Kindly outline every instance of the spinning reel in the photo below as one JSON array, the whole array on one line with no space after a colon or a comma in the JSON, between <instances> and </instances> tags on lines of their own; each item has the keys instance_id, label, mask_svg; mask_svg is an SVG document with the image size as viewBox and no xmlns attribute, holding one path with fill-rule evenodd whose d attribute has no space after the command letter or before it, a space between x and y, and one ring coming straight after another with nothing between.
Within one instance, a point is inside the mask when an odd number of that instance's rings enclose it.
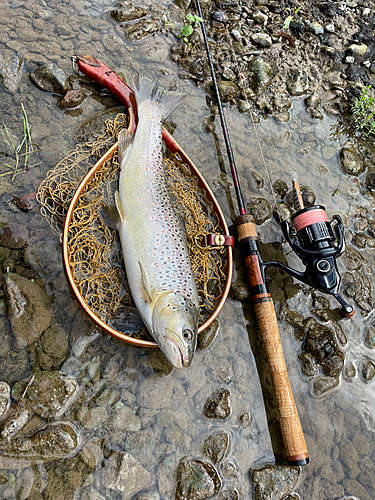
<instances>
[{"instance_id":1,"label":"spinning reel","mask_svg":"<svg viewBox=\"0 0 375 500\"><path fill-rule=\"evenodd\" d=\"M306 267L303 273L276 261L262 262L262 269L275 265L300 281L319 290L319 291L333 295L342 307L344 315L349 318L354 315L354 308L348 304L338 292L341 279L337 267L336 259L342 254L345 248L344 233L344 226L340 215L334 215L331 223L327 217L324 206L318 205L304 207L303 201L295 175L293 175L293 187L296 203L299 209L291 218L292 225L287 221L281 222L281 228L287 241Z\"/></svg>"}]
</instances>

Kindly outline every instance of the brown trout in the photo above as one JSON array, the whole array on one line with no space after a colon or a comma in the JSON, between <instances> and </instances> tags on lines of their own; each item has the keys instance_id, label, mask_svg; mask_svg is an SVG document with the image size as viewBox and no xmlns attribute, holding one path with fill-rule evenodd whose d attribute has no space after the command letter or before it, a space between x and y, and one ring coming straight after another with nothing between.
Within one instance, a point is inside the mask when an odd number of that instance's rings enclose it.
<instances>
[{"instance_id":1,"label":"brown trout","mask_svg":"<svg viewBox=\"0 0 375 500\"><path fill-rule=\"evenodd\" d=\"M180 219L175 213L164 176L162 141L162 122L178 105L187 96L181 93L165 91L146 77L138 75L132 79L138 106L139 122L134 136L124 129L120 132L118 148L120 167L119 189L116 193L116 227L119 232L127 276L133 299L144 322L153 337L169 361L177 368L190 366L196 348L198 316L198 296L188 251L185 230Z\"/></svg>"}]
</instances>

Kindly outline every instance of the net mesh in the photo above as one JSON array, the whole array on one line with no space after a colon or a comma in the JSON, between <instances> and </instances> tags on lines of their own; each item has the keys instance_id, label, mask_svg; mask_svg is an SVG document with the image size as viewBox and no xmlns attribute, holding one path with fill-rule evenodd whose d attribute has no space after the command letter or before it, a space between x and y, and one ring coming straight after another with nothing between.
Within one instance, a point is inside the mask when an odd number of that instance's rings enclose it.
<instances>
[{"instance_id":1,"label":"net mesh","mask_svg":"<svg viewBox=\"0 0 375 500\"><path fill-rule=\"evenodd\" d=\"M114 204L114 197L117 186L119 171L117 151L100 169L86 186L78 200L71 219L68 238L69 263L76 286L87 304L96 315L108 325L129 336L150 340L146 329L137 319L126 276L121 253L121 248L117 232L106 225L101 218L101 206ZM212 203L206 198L205 193L198 185L197 180L188 167L177 154L172 154L167 150L164 155L164 164L167 182L176 212L180 215L185 224L190 256L200 301L199 310L201 324L210 316L222 294L225 281L226 249L201 248L200 237L208 233L222 233ZM61 237L65 218L70 202L80 182L101 156L116 142L119 131L127 125L127 115L120 113L112 120L107 120L105 124L105 132L90 143L80 144L72 151L49 172L39 188L37 198L41 206L41 212L48 222L53 232Z\"/></svg>"}]
</instances>

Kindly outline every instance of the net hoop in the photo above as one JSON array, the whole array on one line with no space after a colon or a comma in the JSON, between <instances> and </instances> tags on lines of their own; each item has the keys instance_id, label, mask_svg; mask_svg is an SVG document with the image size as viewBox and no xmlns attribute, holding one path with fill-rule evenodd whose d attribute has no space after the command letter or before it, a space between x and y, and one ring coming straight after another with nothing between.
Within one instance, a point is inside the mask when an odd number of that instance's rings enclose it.
<instances>
[{"instance_id":1,"label":"net hoop","mask_svg":"<svg viewBox=\"0 0 375 500\"><path fill-rule=\"evenodd\" d=\"M72 198L66 216L63 229L62 241L63 263L66 276L72 291L81 308L94 324L106 333L117 339L139 347L158 348L157 342L132 337L113 328L100 319L97 315L86 302L80 292L73 278L73 272L69 263L69 231L73 213L79 198L88 184L95 175L109 159L113 156L117 149L119 143L116 143L108 150L90 170L82 180ZM192 175L196 177L199 187L205 191L206 198L211 202L218 219L220 228L225 236L229 236L228 228L223 214L209 186L194 164L165 129L163 129L163 138L168 135L168 148L172 153L177 154L190 168ZM225 281L222 294L210 316L198 327L198 334L206 329L216 318L224 305L230 289L233 266L233 256L232 249L229 245L226 250L226 258ZM129 129L133 122L133 115L129 112Z\"/></svg>"}]
</instances>

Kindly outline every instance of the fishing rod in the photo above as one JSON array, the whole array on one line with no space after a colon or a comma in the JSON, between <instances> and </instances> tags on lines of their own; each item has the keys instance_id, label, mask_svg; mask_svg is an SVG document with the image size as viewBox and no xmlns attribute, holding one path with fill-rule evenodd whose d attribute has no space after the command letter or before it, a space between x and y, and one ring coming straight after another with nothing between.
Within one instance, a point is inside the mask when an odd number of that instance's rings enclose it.
<instances>
[{"instance_id":1,"label":"fishing rod","mask_svg":"<svg viewBox=\"0 0 375 500\"><path fill-rule=\"evenodd\" d=\"M212 77L214 89L219 110L219 114L232 175L240 214L235 221L238 237L248 274L252 299L258 325L265 350L275 396L280 422L280 428L286 459L289 465L305 465L309 463L308 453L300 421L290 385L283 353L277 321L272 298L266 286L263 263L260 253L255 223L252 215L246 213L244 201L241 191L232 149L211 55L204 22L200 22L201 27ZM201 20L203 18L199 0L195 0Z\"/></svg>"}]
</instances>

